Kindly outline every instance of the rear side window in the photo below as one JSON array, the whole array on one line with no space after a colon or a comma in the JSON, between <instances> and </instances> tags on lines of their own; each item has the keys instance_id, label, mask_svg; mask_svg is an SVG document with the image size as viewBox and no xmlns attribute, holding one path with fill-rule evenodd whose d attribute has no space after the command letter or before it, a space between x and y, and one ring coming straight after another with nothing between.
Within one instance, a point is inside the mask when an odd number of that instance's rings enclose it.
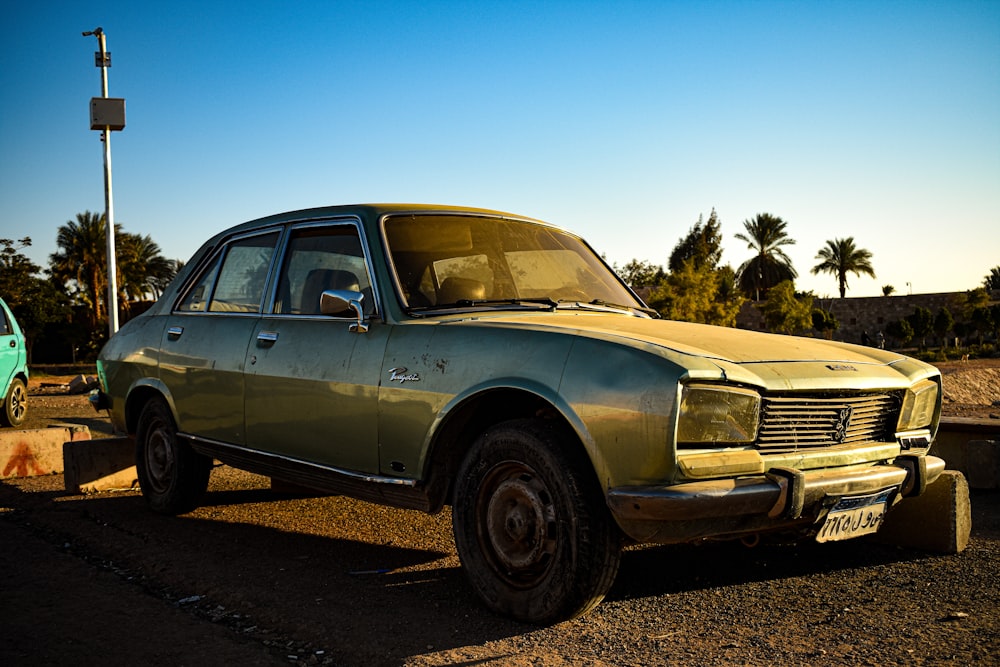
<instances>
[{"instance_id":1,"label":"rear side window","mask_svg":"<svg viewBox=\"0 0 1000 667\"><path fill-rule=\"evenodd\" d=\"M230 312L259 313L268 274L279 234L274 232L267 234L240 239L229 244L199 276L178 307L178 311L195 312Z\"/></svg>"}]
</instances>

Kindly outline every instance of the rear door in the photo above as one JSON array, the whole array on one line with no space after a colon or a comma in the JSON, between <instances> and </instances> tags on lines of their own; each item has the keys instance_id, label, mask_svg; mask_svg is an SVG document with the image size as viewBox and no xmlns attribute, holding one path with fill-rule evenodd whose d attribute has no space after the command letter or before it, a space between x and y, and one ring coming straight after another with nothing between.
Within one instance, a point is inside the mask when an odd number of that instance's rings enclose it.
<instances>
[{"instance_id":1,"label":"rear door","mask_svg":"<svg viewBox=\"0 0 1000 667\"><path fill-rule=\"evenodd\" d=\"M260 317L267 279L271 270L280 230L272 230L235 238L226 243L203 268L169 316L161 341L160 377L170 391L181 432L233 444L244 444L243 373L248 343Z\"/></svg>"}]
</instances>

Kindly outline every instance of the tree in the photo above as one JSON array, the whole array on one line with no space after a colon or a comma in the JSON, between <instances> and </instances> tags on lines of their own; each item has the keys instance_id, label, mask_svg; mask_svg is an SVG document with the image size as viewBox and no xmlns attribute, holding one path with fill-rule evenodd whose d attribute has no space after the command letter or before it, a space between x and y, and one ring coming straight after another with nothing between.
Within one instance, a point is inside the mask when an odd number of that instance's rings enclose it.
<instances>
[{"instance_id":1,"label":"tree","mask_svg":"<svg viewBox=\"0 0 1000 667\"><path fill-rule=\"evenodd\" d=\"M69 221L57 230L57 252L50 255L50 274L56 280L71 287L70 293L90 308L90 323L95 329L105 316L106 256L106 226L104 216L87 211L76 215L76 221ZM116 236L121 226L116 224Z\"/></svg>"},{"instance_id":2,"label":"tree","mask_svg":"<svg viewBox=\"0 0 1000 667\"><path fill-rule=\"evenodd\" d=\"M52 325L59 323L68 323L72 316L68 296L49 280L31 276L21 285L21 298L19 303L11 308L25 336L26 343L27 363L32 364L34 345Z\"/></svg>"},{"instance_id":3,"label":"tree","mask_svg":"<svg viewBox=\"0 0 1000 667\"><path fill-rule=\"evenodd\" d=\"M130 300L139 301L151 294L155 299L159 296L175 275L174 263L162 256L159 246L153 241L149 235L143 236L127 233L123 233L116 243L119 271L119 289L123 298L119 300L127 307Z\"/></svg>"},{"instance_id":4,"label":"tree","mask_svg":"<svg viewBox=\"0 0 1000 667\"><path fill-rule=\"evenodd\" d=\"M935 333L941 341L943 351L947 346L947 334L952 328L954 324L954 318L948 308L942 306L934 317L933 325L933 329Z\"/></svg>"},{"instance_id":5,"label":"tree","mask_svg":"<svg viewBox=\"0 0 1000 667\"><path fill-rule=\"evenodd\" d=\"M983 287L979 287L968 291L963 295L955 299L955 303L961 311L963 319L967 321L971 321L973 312L979 308L988 307L991 299L988 291Z\"/></svg>"},{"instance_id":6,"label":"tree","mask_svg":"<svg viewBox=\"0 0 1000 667\"><path fill-rule=\"evenodd\" d=\"M934 324L934 316L929 309L917 306L911 315L907 316L906 320L911 326L914 338L920 338L920 349L924 349L926 336L932 332Z\"/></svg>"},{"instance_id":7,"label":"tree","mask_svg":"<svg viewBox=\"0 0 1000 667\"><path fill-rule=\"evenodd\" d=\"M887 284L882 287L882 292L883 296L887 297L895 292L895 288L892 284Z\"/></svg>"},{"instance_id":8,"label":"tree","mask_svg":"<svg viewBox=\"0 0 1000 667\"><path fill-rule=\"evenodd\" d=\"M901 319L889 323L886 329L887 333L897 341L899 347L903 347L912 339L914 334L913 329L910 324L906 319Z\"/></svg>"},{"instance_id":9,"label":"tree","mask_svg":"<svg viewBox=\"0 0 1000 667\"><path fill-rule=\"evenodd\" d=\"M19 305L24 299L23 290L24 285L34 276L42 270L26 256L18 251L23 248L28 247L32 244L30 237L25 237L16 241L9 239L0 239L0 294L12 309Z\"/></svg>"},{"instance_id":10,"label":"tree","mask_svg":"<svg viewBox=\"0 0 1000 667\"><path fill-rule=\"evenodd\" d=\"M966 338L974 332L973 326L968 321L956 321L953 326L952 329L958 341L957 345L965 345L966 342Z\"/></svg>"},{"instance_id":11,"label":"tree","mask_svg":"<svg viewBox=\"0 0 1000 667\"><path fill-rule=\"evenodd\" d=\"M986 306L981 306L972 311L970 319L972 326L978 335L978 341L981 346L983 343L983 338L984 334L992 332L994 328L993 314L990 308Z\"/></svg>"},{"instance_id":12,"label":"tree","mask_svg":"<svg viewBox=\"0 0 1000 667\"><path fill-rule=\"evenodd\" d=\"M815 259L823 260L813 268L810 273L817 274L822 272L831 274L837 277L840 295L841 299L845 297L847 288L847 274L852 273L859 276L863 273L875 278L875 272L871 263L872 253L865 249L857 248L853 236L848 238L828 240L826 246L820 249Z\"/></svg>"},{"instance_id":13,"label":"tree","mask_svg":"<svg viewBox=\"0 0 1000 667\"><path fill-rule=\"evenodd\" d=\"M49 324L69 317L69 310L66 296L51 283L36 275L42 270L18 250L31 245L30 236L15 241L8 239L0 239L0 293L8 304L25 335L27 359L31 364L34 343Z\"/></svg>"},{"instance_id":14,"label":"tree","mask_svg":"<svg viewBox=\"0 0 1000 667\"><path fill-rule=\"evenodd\" d=\"M651 287L659 285L665 279L667 274L661 266L654 265L650 262L633 259L622 268L614 267L614 269L626 284L634 289L642 287Z\"/></svg>"},{"instance_id":15,"label":"tree","mask_svg":"<svg viewBox=\"0 0 1000 667\"><path fill-rule=\"evenodd\" d=\"M688 260L676 271L670 273L667 277L650 295L649 304L664 317L672 320L704 323L732 327L746 298L732 290L733 269L728 266L716 270L706 266L696 267L694 261Z\"/></svg>"},{"instance_id":16,"label":"tree","mask_svg":"<svg viewBox=\"0 0 1000 667\"><path fill-rule=\"evenodd\" d=\"M756 251L755 256L741 264L736 273L738 283L743 292L758 300L765 298L769 289L786 280L793 281L798 275L792 265L792 262L781 247L794 244L795 240L790 238L786 231L787 223L779 217L763 212L752 219L744 220L745 233L737 233L734 237L747 243L747 248Z\"/></svg>"},{"instance_id":17,"label":"tree","mask_svg":"<svg viewBox=\"0 0 1000 667\"><path fill-rule=\"evenodd\" d=\"M768 290L768 296L765 302L759 306L769 330L775 332L790 334L808 330L813 326L813 298L812 294L796 295L794 289L794 284L790 279L779 283Z\"/></svg>"},{"instance_id":18,"label":"tree","mask_svg":"<svg viewBox=\"0 0 1000 667\"><path fill-rule=\"evenodd\" d=\"M707 223L703 223L701 216L685 238L680 239L669 257L668 266L670 271L678 271L684 262L692 261L696 269L706 265L712 268L716 267L722 255L720 223L716 212L713 208Z\"/></svg>"},{"instance_id":19,"label":"tree","mask_svg":"<svg viewBox=\"0 0 1000 667\"><path fill-rule=\"evenodd\" d=\"M990 273L984 278L984 285L986 289L991 291L996 290L1000 290L1000 265L999 265L990 269Z\"/></svg>"},{"instance_id":20,"label":"tree","mask_svg":"<svg viewBox=\"0 0 1000 667\"><path fill-rule=\"evenodd\" d=\"M831 339L834 331L839 328L839 322L832 312L819 308L814 308L812 312L812 318L813 328L817 330L823 338Z\"/></svg>"}]
</instances>

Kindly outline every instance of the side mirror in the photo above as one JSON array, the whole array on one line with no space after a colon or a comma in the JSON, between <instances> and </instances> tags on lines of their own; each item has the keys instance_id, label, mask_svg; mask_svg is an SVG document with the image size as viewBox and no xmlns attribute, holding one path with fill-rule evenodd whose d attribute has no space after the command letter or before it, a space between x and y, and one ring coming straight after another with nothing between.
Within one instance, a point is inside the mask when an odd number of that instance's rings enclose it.
<instances>
[{"instance_id":1,"label":"side mirror","mask_svg":"<svg viewBox=\"0 0 1000 667\"><path fill-rule=\"evenodd\" d=\"M350 290L328 290L321 293L320 301L320 311L322 315L343 317L353 312L357 321L350 326L350 331L364 333L368 331L368 325L364 320L364 314L362 303L364 296L361 292Z\"/></svg>"}]
</instances>

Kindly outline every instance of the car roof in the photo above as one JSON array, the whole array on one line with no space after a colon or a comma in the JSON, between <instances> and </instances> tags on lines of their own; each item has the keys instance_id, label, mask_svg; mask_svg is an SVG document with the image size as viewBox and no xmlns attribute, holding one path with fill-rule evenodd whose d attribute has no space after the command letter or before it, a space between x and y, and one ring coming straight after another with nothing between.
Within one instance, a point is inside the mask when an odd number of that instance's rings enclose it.
<instances>
[{"instance_id":1,"label":"car roof","mask_svg":"<svg viewBox=\"0 0 1000 667\"><path fill-rule=\"evenodd\" d=\"M450 205L417 204L407 203L366 203L364 204L340 205L310 208L280 213L256 219L243 224L255 227L298 220L351 215L356 215L365 219L376 220L385 215L394 214L467 213L494 217L513 218L541 222L527 217L506 212L475 207L466 207Z\"/></svg>"}]
</instances>

